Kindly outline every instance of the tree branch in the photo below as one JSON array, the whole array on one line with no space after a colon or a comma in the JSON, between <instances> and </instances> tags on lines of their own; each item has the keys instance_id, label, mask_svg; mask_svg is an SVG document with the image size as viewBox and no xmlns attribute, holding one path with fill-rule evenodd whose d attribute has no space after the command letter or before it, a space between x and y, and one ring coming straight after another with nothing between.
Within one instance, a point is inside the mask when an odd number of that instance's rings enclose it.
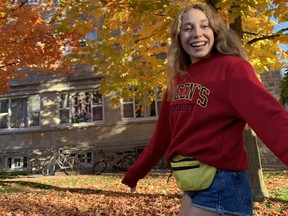
<instances>
[{"instance_id":1,"label":"tree branch","mask_svg":"<svg viewBox=\"0 0 288 216\"><path fill-rule=\"evenodd\" d=\"M159 29L164 28L162 27L166 25L164 24L168 21L166 21L162 23L160 27L156 30L154 31L155 32L146 37L140 38L136 40L135 41L136 45L139 41L148 39L156 35L157 34Z\"/></svg>"},{"instance_id":2,"label":"tree branch","mask_svg":"<svg viewBox=\"0 0 288 216\"><path fill-rule=\"evenodd\" d=\"M0 65L0 69L7 67L9 67L14 66L18 64L18 61L17 61L3 65Z\"/></svg>"},{"instance_id":3,"label":"tree branch","mask_svg":"<svg viewBox=\"0 0 288 216\"><path fill-rule=\"evenodd\" d=\"M217 10L216 5L218 2L217 0L216 1L214 0L206 0L206 3L211 7L216 10Z\"/></svg>"},{"instance_id":4,"label":"tree branch","mask_svg":"<svg viewBox=\"0 0 288 216\"><path fill-rule=\"evenodd\" d=\"M257 36L259 34L251 32L243 31L243 34L245 34Z\"/></svg>"},{"instance_id":5,"label":"tree branch","mask_svg":"<svg viewBox=\"0 0 288 216\"><path fill-rule=\"evenodd\" d=\"M53 37L53 35L51 33L47 32L39 35L36 35L32 37L26 37L21 39L10 41L3 41L4 44L9 44L18 43L19 41L23 41L22 42L34 40L34 39L44 37L46 35L51 36L49 37Z\"/></svg>"},{"instance_id":6,"label":"tree branch","mask_svg":"<svg viewBox=\"0 0 288 216\"><path fill-rule=\"evenodd\" d=\"M28 3L28 0L24 0L26 1L22 1L19 5L19 7L21 7Z\"/></svg>"},{"instance_id":7,"label":"tree branch","mask_svg":"<svg viewBox=\"0 0 288 216\"><path fill-rule=\"evenodd\" d=\"M268 35L264 35L253 39L247 42L248 45L249 43L249 45L254 43L258 41L269 39L274 39L281 36L281 32L282 34L283 32L288 30L288 28L284 28L273 34Z\"/></svg>"},{"instance_id":8,"label":"tree branch","mask_svg":"<svg viewBox=\"0 0 288 216\"><path fill-rule=\"evenodd\" d=\"M152 37L158 33L154 33L150 35L146 37L145 37L135 40L136 45L139 41L140 41L148 39Z\"/></svg>"}]
</instances>

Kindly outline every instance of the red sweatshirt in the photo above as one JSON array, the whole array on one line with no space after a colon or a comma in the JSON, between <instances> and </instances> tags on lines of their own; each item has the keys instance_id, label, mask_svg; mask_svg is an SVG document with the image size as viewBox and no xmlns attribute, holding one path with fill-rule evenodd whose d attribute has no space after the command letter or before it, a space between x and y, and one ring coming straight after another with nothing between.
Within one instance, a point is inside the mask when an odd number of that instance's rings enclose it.
<instances>
[{"instance_id":1,"label":"red sweatshirt","mask_svg":"<svg viewBox=\"0 0 288 216\"><path fill-rule=\"evenodd\" d=\"M137 160L128 170L122 182L131 187L135 187L139 179L143 178L154 166L161 158L166 153L168 162L175 153L182 155L191 156L205 163L221 169L237 171L242 171L248 169L248 162L243 142L243 131L246 123L250 126L273 153L288 166L288 113L284 107L269 93L265 89L257 77L251 65L239 57L223 55L215 55L207 59L200 61L189 66L187 70L187 74L183 76L176 75L175 80L175 86L177 90L177 95L171 102L167 101L167 93L166 93L162 104L159 118L153 135L149 143Z\"/></svg>"}]
</instances>

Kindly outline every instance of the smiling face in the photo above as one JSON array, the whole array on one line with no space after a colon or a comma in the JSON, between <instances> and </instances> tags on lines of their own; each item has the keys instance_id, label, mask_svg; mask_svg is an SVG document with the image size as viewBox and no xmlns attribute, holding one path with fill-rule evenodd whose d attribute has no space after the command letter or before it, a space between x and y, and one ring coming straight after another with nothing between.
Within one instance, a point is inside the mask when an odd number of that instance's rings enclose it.
<instances>
[{"instance_id":1,"label":"smiling face","mask_svg":"<svg viewBox=\"0 0 288 216\"><path fill-rule=\"evenodd\" d=\"M195 9L191 9L183 15L181 28L180 33L180 39L182 47L185 51L190 57L192 64L209 57L212 53L212 49L214 44L214 35L213 31L210 26L209 22L205 14L201 10Z\"/></svg>"}]
</instances>

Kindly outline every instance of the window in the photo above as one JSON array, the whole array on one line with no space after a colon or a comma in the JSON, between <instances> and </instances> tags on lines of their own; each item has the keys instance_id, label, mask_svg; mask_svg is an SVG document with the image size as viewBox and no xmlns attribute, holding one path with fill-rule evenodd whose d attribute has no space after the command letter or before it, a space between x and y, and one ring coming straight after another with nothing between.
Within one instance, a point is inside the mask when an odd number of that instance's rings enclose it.
<instances>
[{"instance_id":1,"label":"window","mask_svg":"<svg viewBox=\"0 0 288 216\"><path fill-rule=\"evenodd\" d=\"M40 96L38 95L34 95L34 96L19 98L4 99L0 99L0 129L20 128L24 128L38 126L40 125Z\"/></svg>"},{"instance_id":2,"label":"window","mask_svg":"<svg viewBox=\"0 0 288 216\"><path fill-rule=\"evenodd\" d=\"M88 152L83 152L75 154L71 154L71 156L78 158L78 159L83 167L92 167L92 152L90 151L86 151Z\"/></svg>"},{"instance_id":3,"label":"window","mask_svg":"<svg viewBox=\"0 0 288 216\"><path fill-rule=\"evenodd\" d=\"M158 117L160 111L161 103L162 105L161 89L159 88L157 88L155 92L156 94L155 98L152 102L151 104L146 104L142 101L141 100L137 100L134 98L131 100L127 100L123 99L123 104L122 102L123 108L123 118L131 119L145 117Z\"/></svg>"},{"instance_id":4,"label":"window","mask_svg":"<svg viewBox=\"0 0 288 216\"><path fill-rule=\"evenodd\" d=\"M22 157L24 156L16 156L14 157L8 157L7 160L7 168L10 170L19 171L28 169L27 168L27 163L28 161L26 156Z\"/></svg>"},{"instance_id":5,"label":"window","mask_svg":"<svg viewBox=\"0 0 288 216\"><path fill-rule=\"evenodd\" d=\"M102 94L98 91L82 91L84 92L67 93L61 94L60 109L60 124L73 123L89 122L102 121L103 119L103 109Z\"/></svg>"},{"instance_id":6,"label":"window","mask_svg":"<svg viewBox=\"0 0 288 216\"><path fill-rule=\"evenodd\" d=\"M28 0L28 4L30 5L34 5L38 3L40 1L38 0Z\"/></svg>"},{"instance_id":7,"label":"window","mask_svg":"<svg viewBox=\"0 0 288 216\"><path fill-rule=\"evenodd\" d=\"M81 163L82 164L83 164L87 165L92 164L92 152L84 152L86 153L77 154L77 156L79 160Z\"/></svg>"},{"instance_id":8,"label":"window","mask_svg":"<svg viewBox=\"0 0 288 216\"><path fill-rule=\"evenodd\" d=\"M97 38L97 31L95 30L90 32L89 32L84 39L82 39L78 42L80 42L80 46L87 46L87 41L95 41Z\"/></svg>"},{"instance_id":9,"label":"window","mask_svg":"<svg viewBox=\"0 0 288 216\"><path fill-rule=\"evenodd\" d=\"M79 38L79 43L80 47L84 47L89 46L89 44L93 43L96 44L96 40L98 39L98 35L97 30L92 30L94 31L89 32L86 36L80 39ZM70 43L67 44L62 47L63 51L63 55L68 55L73 53L73 50L72 50L70 45L68 44ZM71 41L71 38L68 38L69 43ZM86 49L86 51L84 53L88 51Z\"/></svg>"}]
</instances>

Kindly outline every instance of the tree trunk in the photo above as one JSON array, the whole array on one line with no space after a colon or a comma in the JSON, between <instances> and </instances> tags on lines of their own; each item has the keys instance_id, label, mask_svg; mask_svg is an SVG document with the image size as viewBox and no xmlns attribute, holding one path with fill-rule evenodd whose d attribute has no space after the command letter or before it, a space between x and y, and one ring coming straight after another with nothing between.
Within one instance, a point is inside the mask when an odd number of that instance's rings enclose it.
<instances>
[{"instance_id":1,"label":"tree trunk","mask_svg":"<svg viewBox=\"0 0 288 216\"><path fill-rule=\"evenodd\" d=\"M246 127L244 133L244 141L246 150L248 155L249 163L248 175L252 188L254 201L264 201L264 198L269 196L268 190L266 189L263 177L263 173L260 156L258 146L258 140L256 134L248 127Z\"/></svg>"},{"instance_id":2,"label":"tree trunk","mask_svg":"<svg viewBox=\"0 0 288 216\"><path fill-rule=\"evenodd\" d=\"M263 201L264 197L268 197L269 195L264 183L262 166L258 147L257 138L257 137L253 131L248 127L246 127L244 133L244 141L246 150L248 155L249 163L248 176L252 187L253 193L253 199L256 201ZM240 16L235 19L235 21L230 26L238 35L241 39L243 38L243 34L242 21L241 16ZM216 6L219 1L220 3L220 0L205 0L208 5L209 5L216 10L217 10Z\"/></svg>"}]
</instances>

